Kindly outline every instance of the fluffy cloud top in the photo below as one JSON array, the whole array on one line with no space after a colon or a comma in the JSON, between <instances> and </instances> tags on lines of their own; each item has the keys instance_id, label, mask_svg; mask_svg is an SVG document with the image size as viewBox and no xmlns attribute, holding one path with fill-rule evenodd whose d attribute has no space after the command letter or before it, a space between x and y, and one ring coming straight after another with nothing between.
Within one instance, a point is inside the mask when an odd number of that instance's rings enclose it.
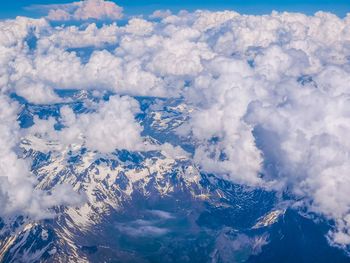
<instances>
[{"instance_id":1,"label":"fluffy cloud top","mask_svg":"<svg viewBox=\"0 0 350 263\"><path fill-rule=\"evenodd\" d=\"M137 101L129 97L112 96L109 101L97 103L94 107L96 111L92 113L82 114L76 115L70 107L64 105L60 110L61 120L64 127L62 130L54 130L55 123L52 119L46 120L40 120L38 117L35 121L35 125L29 129L29 133L38 135L45 137L49 140L59 141L61 146L66 147L73 144L79 144L84 145L90 149L103 153L108 153L112 152L116 149L139 150L144 150L144 145L140 134L142 130L141 126L135 121L135 114L139 111L139 107Z\"/></svg>"},{"instance_id":2,"label":"fluffy cloud top","mask_svg":"<svg viewBox=\"0 0 350 263\"><path fill-rule=\"evenodd\" d=\"M23 214L29 216L34 219L46 218L52 216L48 209L58 205L77 205L81 204L83 200L82 196L73 191L72 187L67 185L60 185L51 191L51 193L35 188L36 183L36 179L30 172L29 164L26 160L22 159L17 156L16 149L20 135L20 130L16 121L17 117L18 105L12 102L4 95L0 95L0 115L1 119L0 130L0 203L1 207L0 216L10 216L16 214Z\"/></svg>"},{"instance_id":3,"label":"fluffy cloud top","mask_svg":"<svg viewBox=\"0 0 350 263\"><path fill-rule=\"evenodd\" d=\"M123 14L123 9L111 1L99 0L84 0L86 1L73 2L69 4L54 5L46 6L50 8L49 13L47 17L50 20L62 21L73 20L103 19L116 20L122 18Z\"/></svg>"},{"instance_id":4,"label":"fluffy cloud top","mask_svg":"<svg viewBox=\"0 0 350 263\"><path fill-rule=\"evenodd\" d=\"M114 24L99 28L93 24L86 27L50 27L45 20L33 20L22 18L0 22L0 75L1 91L4 97L13 91L34 103L51 103L56 101L54 89L85 89L108 90L118 94L109 101L98 104L93 112L76 116L69 108L62 108L61 112L66 126L59 132L52 129L53 122L36 120L36 125L29 132L43 133L61 140L65 144L79 139L91 149L106 152L119 148L139 150L143 142L141 125L134 120L139 105L131 96L151 96L173 98L181 98L192 110L187 121L176 131L179 135L191 139L195 145L195 153L193 159L203 171L216 173L226 179L245 184L283 191L287 191L298 199L311 211L319 213L335 221L337 229L329 235L336 244L350 244L350 219L348 191L350 187L349 164L350 145L347 135L350 131L349 120L350 70L349 63L350 45L350 16L341 19L332 14L320 12L312 16L289 13L274 13L262 16L249 16L227 11L223 12L198 11L190 13L184 11L175 15L158 13L153 17L162 17L161 21L149 21L139 18L130 20L127 25L120 27ZM67 13L67 19L78 19L95 18L112 14L102 8L107 2L97 1L75 2L72 6L55 8ZM5 174L19 174L26 166L12 154L13 162L19 162L18 171L11 171L6 165L2 168ZM84 58L75 50L92 46L92 51ZM29 47L27 38L31 33L37 40L35 49ZM6 135L12 127L11 121L5 123L1 129ZM8 153L18 142L14 137L4 153ZM103 10L89 15L89 9L97 5ZM62 12L56 15L66 19Z\"/></svg>"}]
</instances>

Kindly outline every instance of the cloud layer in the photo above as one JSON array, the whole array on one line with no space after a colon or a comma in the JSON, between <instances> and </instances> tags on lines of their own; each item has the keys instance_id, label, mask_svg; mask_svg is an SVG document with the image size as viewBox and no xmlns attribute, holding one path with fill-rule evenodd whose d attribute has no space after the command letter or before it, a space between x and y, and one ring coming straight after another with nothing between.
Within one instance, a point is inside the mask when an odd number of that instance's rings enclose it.
<instances>
[{"instance_id":1,"label":"cloud layer","mask_svg":"<svg viewBox=\"0 0 350 263\"><path fill-rule=\"evenodd\" d=\"M123 17L123 8L122 8L111 1L99 0L86 0L82 1L74 2L67 4L39 5L33 7L39 9L48 9L49 11L47 17L47 19L55 21L59 21L80 20L80 21L92 19L117 20Z\"/></svg>"},{"instance_id":2,"label":"cloud layer","mask_svg":"<svg viewBox=\"0 0 350 263\"><path fill-rule=\"evenodd\" d=\"M97 103L90 108L94 110L94 113L79 114L75 114L73 110L68 106L64 106L60 108L60 122L63 127L60 131L55 128L56 121L52 118L45 120L35 117L33 126L28 129L26 133L37 135L49 141L58 141L62 150L71 145L83 145L91 150L103 153L110 153L118 149L125 149L133 151L146 149L141 136L142 129L135 119L135 114L139 112L139 106L137 101L127 96L120 97L118 96L113 96L107 101ZM48 146L47 151L51 150Z\"/></svg>"},{"instance_id":3,"label":"cloud layer","mask_svg":"<svg viewBox=\"0 0 350 263\"><path fill-rule=\"evenodd\" d=\"M350 142L346 138L350 131L349 121L350 69L350 16L341 19L332 14L320 12L312 16L290 13L274 13L262 16L250 16L228 11L222 12L197 11L192 13L182 11L175 15L168 12L155 12L159 22L138 18L130 19L126 25L121 27L114 24L97 27L94 23L87 26L71 26L54 28L44 19L19 18L1 22L0 53L1 72L0 79L3 100L10 103L6 95L13 91L33 103L53 103L59 100L53 89L81 89L108 90L118 94L109 101L98 104L94 112L76 116L68 107L61 110L65 126L58 137L66 143L76 141L77 134L81 134L85 144L91 149L106 152L119 148L139 150L143 140L141 136L142 127L134 120L139 106L132 96L150 96L182 99L192 109L189 120L175 131L181 136L191 139L196 147L193 159L203 171L216 173L226 179L244 184L282 191L287 190L311 211L321 214L335 221L337 228L330 236L336 244L350 244L350 200L347 193L350 188L349 161ZM107 17L110 11L90 13L91 3L104 5L101 0L72 3L78 8L69 13L69 19L79 19ZM36 120L31 132L40 132L52 136L58 136L48 121ZM3 124L1 132L8 133L13 124L11 120ZM21 171L10 171L4 166L3 170L6 178ZM76 50L90 48L92 52L81 56ZM4 151L10 153L17 142L13 140ZM27 36L32 36L36 41L35 47L30 47ZM13 161L23 163L13 156Z\"/></svg>"}]
</instances>

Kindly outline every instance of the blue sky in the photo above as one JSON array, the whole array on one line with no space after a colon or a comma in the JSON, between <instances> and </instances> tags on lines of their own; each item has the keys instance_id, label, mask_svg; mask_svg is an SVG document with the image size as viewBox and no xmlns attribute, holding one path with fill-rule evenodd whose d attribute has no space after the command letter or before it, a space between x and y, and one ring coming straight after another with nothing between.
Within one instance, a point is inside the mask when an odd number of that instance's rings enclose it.
<instances>
[{"instance_id":1,"label":"blue sky","mask_svg":"<svg viewBox=\"0 0 350 263\"><path fill-rule=\"evenodd\" d=\"M113 1L124 8L127 15L148 14L157 9L169 9L173 11L177 11L183 9L193 10L196 9L201 9L220 10L229 9L237 11L241 13L254 14L262 14L269 13L273 10L284 11L302 12L308 14L312 14L317 11L321 10L331 12L341 17L345 16L347 12L350 12L350 0L269 0L265 1L257 0L195 0L188 1L184 0L136 0L132 1L128 0ZM73 1L61 0L2 0L0 11L0 18L10 18L19 15L24 15L34 17L40 16L40 12L26 9L27 6L38 4L45 4L68 3Z\"/></svg>"}]
</instances>

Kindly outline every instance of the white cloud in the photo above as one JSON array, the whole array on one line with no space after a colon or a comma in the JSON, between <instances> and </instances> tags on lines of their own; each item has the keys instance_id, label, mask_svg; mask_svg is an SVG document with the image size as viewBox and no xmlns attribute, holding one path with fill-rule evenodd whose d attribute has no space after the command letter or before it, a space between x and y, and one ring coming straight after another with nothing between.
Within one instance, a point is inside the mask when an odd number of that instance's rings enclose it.
<instances>
[{"instance_id":1,"label":"white cloud","mask_svg":"<svg viewBox=\"0 0 350 263\"><path fill-rule=\"evenodd\" d=\"M259 141L263 141L265 145L262 150L265 155L265 161L270 163L275 168L277 178L284 181L292 190L294 194L305 198L306 205L313 211L324 214L330 218L335 219L341 233L334 234L334 238L340 242L340 237L349 230L349 223L345 219L350 216L348 209L350 202L346 197L350 184L350 178L347 173L348 168L349 144L345 138L350 127L348 123L349 117L349 111L347 106L349 89L345 90L341 96L334 96L332 88L327 92L322 88L325 83L321 81L317 82L318 88L311 84L303 85L287 81L278 85L283 90L280 98L267 104L262 101L251 104L247 117L248 122L259 128L256 134ZM338 74L333 74L334 80L338 78ZM273 146L273 150L268 148Z\"/></svg>"},{"instance_id":2,"label":"white cloud","mask_svg":"<svg viewBox=\"0 0 350 263\"><path fill-rule=\"evenodd\" d=\"M47 18L50 20L64 21L71 20L73 19L72 15L66 11L62 9L53 9L49 11Z\"/></svg>"},{"instance_id":3,"label":"white cloud","mask_svg":"<svg viewBox=\"0 0 350 263\"><path fill-rule=\"evenodd\" d=\"M137 35L148 35L152 33L153 29L153 24L143 19L138 18L134 18L130 20L129 20L127 25L125 27L125 32Z\"/></svg>"},{"instance_id":4,"label":"white cloud","mask_svg":"<svg viewBox=\"0 0 350 263\"><path fill-rule=\"evenodd\" d=\"M103 25L102 27L98 28L95 23L91 23L86 26L86 28L82 29L78 26L62 27L58 27L55 29L55 33L47 35L42 36L38 41L38 49L43 50L48 50L52 46L57 46L63 48L75 48L92 47L96 48L103 47L106 45L112 45L117 44L120 33L120 29L115 23L107 25Z\"/></svg>"},{"instance_id":5,"label":"white cloud","mask_svg":"<svg viewBox=\"0 0 350 263\"><path fill-rule=\"evenodd\" d=\"M40 6L41 8L45 7L50 9L47 18L50 20L64 21L71 20L77 20L100 19L104 19L117 20L123 17L123 9L111 1L99 0L86 0L84 1L74 2L67 4L56 5Z\"/></svg>"},{"instance_id":6,"label":"white cloud","mask_svg":"<svg viewBox=\"0 0 350 263\"><path fill-rule=\"evenodd\" d=\"M230 11L215 12L205 11L196 11L197 17L193 25L193 27L203 32L207 30L212 28L216 28L224 23L240 16L238 13Z\"/></svg>"},{"instance_id":7,"label":"white cloud","mask_svg":"<svg viewBox=\"0 0 350 263\"><path fill-rule=\"evenodd\" d=\"M155 237L162 236L170 232L170 230L166 228L162 227L159 227L155 225L159 222L155 221L148 221L140 219L138 220L132 221L126 224L124 224L120 223L116 224L116 228L121 232L127 235L135 237Z\"/></svg>"},{"instance_id":8,"label":"white cloud","mask_svg":"<svg viewBox=\"0 0 350 263\"><path fill-rule=\"evenodd\" d=\"M142 130L141 126L135 121L135 115L139 110L137 102L129 97L121 97L113 96L108 102L104 102L99 105L96 113L80 115L77 119L74 125L69 126L68 133L70 129L81 129L85 138L87 147L94 150L104 153L113 151L116 149L141 150L143 147L143 143L140 134ZM63 130L63 137L65 134L65 130Z\"/></svg>"},{"instance_id":9,"label":"white cloud","mask_svg":"<svg viewBox=\"0 0 350 263\"><path fill-rule=\"evenodd\" d=\"M165 18L171 15L172 14L170 10L168 9L166 10L157 10L152 13L149 17L152 19L163 18Z\"/></svg>"},{"instance_id":10,"label":"white cloud","mask_svg":"<svg viewBox=\"0 0 350 263\"><path fill-rule=\"evenodd\" d=\"M18 106L3 95L0 95L0 116L1 118L0 129L0 203L2 208L0 212L0 216L9 216L19 214L29 216L34 219L46 218L52 216L48 209L58 205L79 205L83 201L83 197L73 191L71 187L66 185L59 185L49 193L45 191L36 188L36 179L30 172L30 163L26 160L22 159L17 156L16 149L17 144L20 137L20 130L16 121L17 117Z\"/></svg>"},{"instance_id":11,"label":"white cloud","mask_svg":"<svg viewBox=\"0 0 350 263\"><path fill-rule=\"evenodd\" d=\"M103 153L110 153L118 149L125 149L133 151L141 151L147 149L141 136L142 128L139 123L135 120L135 114L139 112L139 106L136 100L126 96L121 97L117 96L113 96L107 101L103 101L92 106L96 112L76 115L69 106L63 106L60 111L63 125L66 127L58 131L53 128L56 122L53 118L46 120L41 120L35 117L35 125L29 129L29 134L35 134L48 140L58 141L63 149L72 145L84 145L90 149Z\"/></svg>"},{"instance_id":12,"label":"white cloud","mask_svg":"<svg viewBox=\"0 0 350 263\"><path fill-rule=\"evenodd\" d=\"M16 82L16 84L15 91L17 95L21 96L27 100L28 102L36 104L50 104L55 103L62 102L62 99L56 94L52 88L42 83L32 82L34 81L26 79L22 79Z\"/></svg>"}]
</instances>

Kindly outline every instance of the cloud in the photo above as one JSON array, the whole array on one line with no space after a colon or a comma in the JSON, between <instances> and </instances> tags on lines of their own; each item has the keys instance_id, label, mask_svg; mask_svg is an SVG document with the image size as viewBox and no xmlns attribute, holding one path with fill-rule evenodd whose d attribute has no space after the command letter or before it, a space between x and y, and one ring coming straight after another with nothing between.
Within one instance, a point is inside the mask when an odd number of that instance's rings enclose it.
<instances>
[{"instance_id":1,"label":"cloud","mask_svg":"<svg viewBox=\"0 0 350 263\"><path fill-rule=\"evenodd\" d=\"M149 18L154 19L161 18L165 18L171 15L173 13L168 9L166 10L157 10L152 13L149 17Z\"/></svg>"},{"instance_id":2,"label":"cloud","mask_svg":"<svg viewBox=\"0 0 350 263\"><path fill-rule=\"evenodd\" d=\"M134 220L136 221L130 222L127 224L117 224L116 226L119 231L129 236L136 237L155 237L162 236L170 232L167 228L163 228L152 225L155 223L151 221L138 220Z\"/></svg>"},{"instance_id":3,"label":"cloud","mask_svg":"<svg viewBox=\"0 0 350 263\"><path fill-rule=\"evenodd\" d=\"M0 97L0 116L1 118L0 131L0 203L2 208L0 212L0 216L5 216L22 215L31 217L33 219L39 219L53 216L49 209L55 206L64 205L80 205L84 199L83 197L74 191L71 186L65 185L58 185L49 192L36 188L36 178L30 172L30 163L26 160L19 158L16 151L17 144L20 137L20 130L17 121L18 104L10 102L8 98L1 94Z\"/></svg>"},{"instance_id":4,"label":"cloud","mask_svg":"<svg viewBox=\"0 0 350 263\"><path fill-rule=\"evenodd\" d=\"M143 36L144 35L148 35L152 33L153 29L153 24L143 19L135 18L133 18L129 20L127 25L125 27L125 32L130 33L135 35L139 35Z\"/></svg>"},{"instance_id":5,"label":"cloud","mask_svg":"<svg viewBox=\"0 0 350 263\"><path fill-rule=\"evenodd\" d=\"M215 243L217 249L213 255L216 260L221 260L225 262L229 262L236 258L238 259L239 255L237 252L244 250L249 252L250 254L255 255L261 253L262 247L268 243L268 235L264 234L264 235L252 237L253 236L248 236L244 234L236 234L229 230L225 229L217 236Z\"/></svg>"},{"instance_id":6,"label":"cloud","mask_svg":"<svg viewBox=\"0 0 350 263\"><path fill-rule=\"evenodd\" d=\"M69 49L89 47L100 48L111 45L116 45L118 42L118 38L120 34L121 29L114 23L108 25L104 25L98 28L95 23L88 24L84 29L77 26L65 27L57 27L55 34L44 35L38 39L37 47L41 50L48 50L52 46L57 46L61 48Z\"/></svg>"},{"instance_id":7,"label":"cloud","mask_svg":"<svg viewBox=\"0 0 350 263\"><path fill-rule=\"evenodd\" d=\"M34 120L35 124L28 130L28 134L34 134L50 141L57 141L63 149L72 145L83 145L93 150L103 153L110 153L118 149L125 149L133 151L141 151L147 149L141 136L142 128L135 119L135 115L139 112L139 106L136 100L126 96L112 96L108 101L104 101L92 106L93 113L75 114L69 106L63 106L60 110L61 122L65 127L61 130L56 130L54 127L56 123L55 119L42 120L36 117Z\"/></svg>"},{"instance_id":8,"label":"cloud","mask_svg":"<svg viewBox=\"0 0 350 263\"><path fill-rule=\"evenodd\" d=\"M347 174L349 147L348 143L343 139L348 128L348 110L346 105L348 101L348 90L339 96L333 94L338 87L336 80L334 88L327 87L327 82L318 81L316 86L311 82L305 84L291 83L280 83L284 93L285 101L277 100L268 104L260 102L255 102L250 105L246 119L256 127L256 138L264 143L262 150L265 154L265 161L272 165L277 173L277 177L288 185L297 196L305 197L304 201L311 211L325 214L330 218L335 219L339 228L339 232L331 234L337 243L348 243L344 238L349 228L348 218L349 214L348 208L350 204L345 196L349 185L349 178ZM338 72L333 75L334 81L345 72ZM273 150L268 149L269 145L273 146ZM321 76L325 73L321 72Z\"/></svg>"},{"instance_id":9,"label":"cloud","mask_svg":"<svg viewBox=\"0 0 350 263\"><path fill-rule=\"evenodd\" d=\"M32 80L28 79L21 79L16 82L16 84L15 89L14 89L17 95L21 96L27 100L28 102L36 104L50 104L55 103L62 102L62 100L54 91L50 86L45 85L42 83L33 82Z\"/></svg>"},{"instance_id":10,"label":"cloud","mask_svg":"<svg viewBox=\"0 0 350 263\"><path fill-rule=\"evenodd\" d=\"M141 150L143 146L143 142L140 134L142 130L141 126L135 121L135 114L140 110L137 102L129 97L121 97L113 96L108 102L104 102L99 105L96 113L79 115L75 120L73 125L72 121L67 130L63 129L62 134L64 137L68 137L72 130L81 130L85 138L87 147L94 150L104 153L112 152L116 149ZM72 112L67 113L68 109L66 108L62 110L63 118L72 118Z\"/></svg>"},{"instance_id":11,"label":"cloud","mask_svg":"<svg viewBox=\"0 0 350 263\"><path fill-rule=\"evenodd\" d=\"M160 218L161 219L166 219L164 220L176 218L170 213L162 210L149 210L149 213L155 216Z\"/></svg>"},{"instance_id":12,"label":"cloud","mask_svg":"<svg viewBox=\"0 0 350 263\"><path fill-rule=\"evenodd\" d=\"M171 230L164 226L167 225L167 221L176 218L170 213L165 211L159 210L147 210L146 215L142 217L146 219L139 219L125 223L117 223L116 228L121 232L129 236L136 237L156 237L165 235L171 232ZM152 220L147 219L150 215Z\"/></svg>"},{"instance_id":13,"label":"cloud","mask_svg":"<svg viewBox=\"0 0 350 263\"><path fill-rule=\"evenodd\" d=\"M106 20L117 20L123 18L123 8L122 8L111 1L99 0L84 0L86 1L73 2L68 4L64 4L46 5L48 6L40 5L35 8L42 9L50 9L46 19L57 21L80 20L99 19Z\"/></svg>"}]
</instances>

